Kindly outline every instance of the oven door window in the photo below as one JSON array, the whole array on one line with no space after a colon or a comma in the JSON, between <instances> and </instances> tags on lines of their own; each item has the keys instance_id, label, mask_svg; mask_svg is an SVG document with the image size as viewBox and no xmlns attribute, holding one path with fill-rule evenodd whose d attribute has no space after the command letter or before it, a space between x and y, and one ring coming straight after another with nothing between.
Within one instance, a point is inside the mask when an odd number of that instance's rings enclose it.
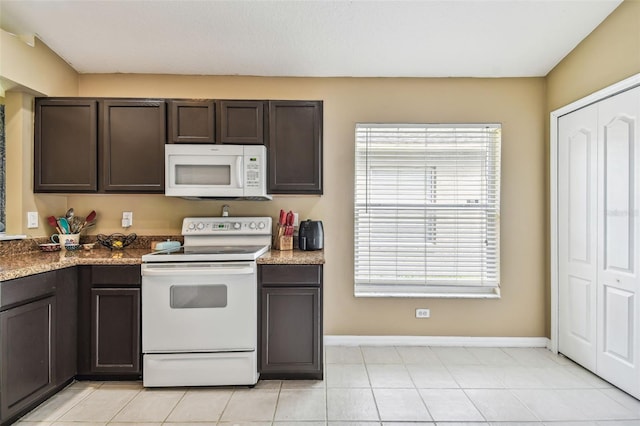
<instances>
[{"instance_id":1,"label":"oven door window","mask_svg":"<svg viewBox=\"0 0 640 426\"><path fill-rule=\"evenodd\" d=\"M175 181L176 185L204 185L227 186L231 185L232 176L231 165L225 164L214 165L194 164L177 164L175 167Z\"/></svg>"},{"instance_id":2,"label":"oven door window","mask_svg":"<svg viewBox=\"0 0 640 426\"><path fill-rule=\"evenodd\" d=\"M170 307L173 309L191 309L214 308L225 308L227 305L227 285L180 285L180 286L170 286Z\"/></svg>"}]
</instances>

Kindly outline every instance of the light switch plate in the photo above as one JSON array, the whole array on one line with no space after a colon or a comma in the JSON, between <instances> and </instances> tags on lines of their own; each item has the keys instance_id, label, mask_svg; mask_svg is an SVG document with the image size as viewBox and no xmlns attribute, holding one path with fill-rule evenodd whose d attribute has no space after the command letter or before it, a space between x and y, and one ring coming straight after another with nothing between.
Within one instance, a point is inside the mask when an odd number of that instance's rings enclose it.
<instances>
[{"instance_id":1,"label":"light switch plate","mask_svg":"<svg viewBox=\"0 0 640 426\"><path fill-rule=\"evenodd\" d=\"M38 228L38 224L39 220L38 216L38 212L27 212L27 228L31 229Z\"/></svg>"},{"instance_id":2,"label":"light switch plate","mask_svg":"<svg viewBox=\"0 0 640 426\"><path fill-rule=\"evenodd\" d=\"M123 212L122 215L122 227L127 228L133 225L133 212Z\"/></svg>"}]
</instances>

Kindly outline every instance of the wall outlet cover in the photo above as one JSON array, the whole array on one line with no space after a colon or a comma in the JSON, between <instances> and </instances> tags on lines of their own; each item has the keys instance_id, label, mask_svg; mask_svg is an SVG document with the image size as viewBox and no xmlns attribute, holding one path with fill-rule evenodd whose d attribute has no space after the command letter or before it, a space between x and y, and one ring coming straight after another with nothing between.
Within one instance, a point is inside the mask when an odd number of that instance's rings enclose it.
<instances>
[{"instance_id":1,"label":"wall outlet cover","mask_svg":"<svg viewBox=\"0 0 640 426\"><path fill-rule=\"evenodd\" d=\"M421 319L430 317L430 310L425 308L417 308L415 313L416 317Z\"/></svg>"}]
</instances>

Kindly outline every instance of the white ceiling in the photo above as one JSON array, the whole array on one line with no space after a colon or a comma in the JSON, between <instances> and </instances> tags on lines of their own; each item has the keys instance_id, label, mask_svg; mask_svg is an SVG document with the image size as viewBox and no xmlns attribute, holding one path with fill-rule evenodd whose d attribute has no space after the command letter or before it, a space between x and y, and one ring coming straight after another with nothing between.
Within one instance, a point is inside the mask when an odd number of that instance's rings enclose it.
<instances>
[{"instance_id":1,"label":"white ceiling","mask_svg":"<svg viewBox=\"0 0 640 426\"><path fill-rule=\"evenodd\" d=\"M7 31L19 34L35 34L80 73L143 73L281 76L436 77L511 77L544 76L620 4L622 0L513 0L331 1L237 0L233 1L89 0L0 0L0 26Z\"/></svg>"}]
</instances>

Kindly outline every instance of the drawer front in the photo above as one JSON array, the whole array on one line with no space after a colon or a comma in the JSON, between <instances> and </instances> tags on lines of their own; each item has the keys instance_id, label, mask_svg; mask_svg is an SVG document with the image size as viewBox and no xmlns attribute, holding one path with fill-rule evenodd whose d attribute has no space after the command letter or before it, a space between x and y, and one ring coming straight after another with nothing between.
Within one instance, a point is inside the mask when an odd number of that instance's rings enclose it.
<instances>
[{"instance_id":1,"label":"drawer front","mask_svg":"<svg viewBox=\"0 0 640 426\"><path fill-rule=\"evenodd\" d=\"M55 272L47 272L2 282L0 291L2 295L0 306L0 310L4 310L8 308L25 302L29 300L40 298L49 295L54 294L56 289L55 282Z\"/></svg>"},{"instance_id":2,"label":"drawer front","mask_svg":"<svg viewBox=\"0 0 640 426\"><path fill-rule=\"evenodd\" d=\"M322 265L261 265L259 271L259 281L262 286L285 286L289 285L302 286L320 286L322 281Z\"/></svg>"},{"instance_id":3,"label":"drawer front","mask_svg":"<svg viewBox=\"0 0 640 426\"><path fill-rule=\"evenodd\" d=\"M91 267L91 282L92 286L107 286L111 287L115 285L134 286L139 286L141 283L141 272L140 265L120 265L116 266L98 265Z\"/></svg>"}]
</instances>

